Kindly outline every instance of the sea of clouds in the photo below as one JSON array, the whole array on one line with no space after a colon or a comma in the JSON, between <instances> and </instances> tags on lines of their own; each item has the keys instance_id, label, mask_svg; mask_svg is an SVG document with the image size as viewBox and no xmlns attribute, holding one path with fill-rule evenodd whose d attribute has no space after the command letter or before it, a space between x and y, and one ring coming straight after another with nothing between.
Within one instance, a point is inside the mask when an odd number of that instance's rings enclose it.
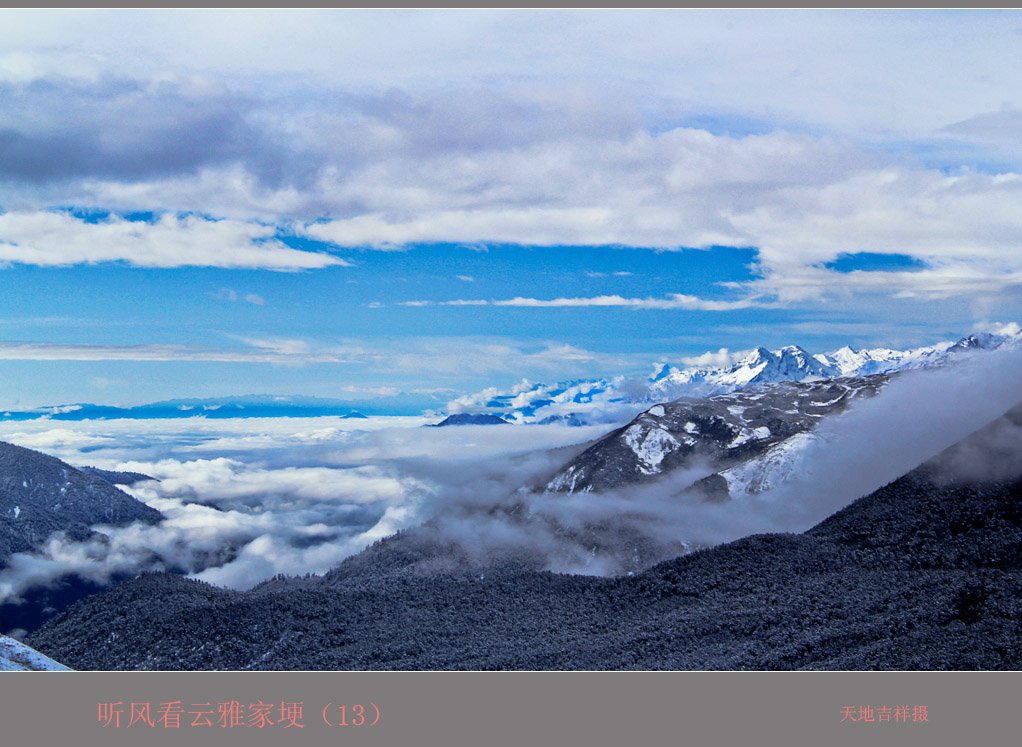
<instances>
[{"instance_id":1,"label":"sea of clouds","mask_svg":"<svg viewBox=\"0 0 1022 747\"><path fill-rule=\"evenodd\" d=\"M385 417L355 420L330 417L214 420L199 417L181 420L103 420L74 422L36 421L0 424L0 439L51 454L73 465L142 473L155 478L123 489L163 513L165 520L157 525L97 526L104 538L78 543L54 534L39 553L17 553L0 575L0 599L14 599L20 592L73 574L102 584L116 575L147 569L173 569L222 586L245 589L277 574L323 573L375 541L422 522L457 504L496 501L523 486L542 480L585 443L602 434L607 427L507 426L424 427L432 420L413 417Z\"/></svg>"}]
</instances>

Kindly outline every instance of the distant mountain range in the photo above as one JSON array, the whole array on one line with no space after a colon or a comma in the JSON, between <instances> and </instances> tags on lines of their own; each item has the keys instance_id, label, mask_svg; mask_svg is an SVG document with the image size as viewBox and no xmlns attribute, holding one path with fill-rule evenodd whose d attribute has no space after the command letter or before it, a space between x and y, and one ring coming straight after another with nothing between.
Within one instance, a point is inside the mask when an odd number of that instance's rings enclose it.
<instances>
[{"instance_id":1,"label":"distant mountain range","mask_svg":"<svg viewBox=\"0 0 1022 747\"><path fill-rule=\"evenodd\" d=\"M367 417L349 401L297 396L248 395L220 398L171 400L142 405L125 407L84 403L22 410L0 411L0 420L24 421L44 418L53 420L76 421L99 419L159 419L201 417L212 419L269 417L304 417L335 416L345 418L363 418ZM419 410L403 413L404 407L390 403L386 414L419 414ZM359 403L372 414L380 414L364 407L364 402Z\"/></svg>"},{"instance_id":2,"label":"distant mountain range","mask_svg":"<svg viewBox=\"0 0 1022 747\"><path fill-rule=\"evenodd\" d=\"M879 348L856 350L847 346L828 353L813 355L798 345L771 350L758 346L738 362L722 367L680 367L658 362L650 375L581 379L549 384L525 381L505 392L492 388L444 403L438 396L400 393L368 400L353 400L300 396L256 395L170 400L134 406L105 405L86 403L55 405L22 410L0 410L0 422L44 419L67 421L102 419L166 419L200 417L214 419L272 417L322 417L363 418L369 416L417 416L426 411L462 418L445 424L496 424L498 419L517 424L561 424L577 426L619 423L633 418L644 406L685 397L705 397L783 381L811 381L836 377L856 377L943 365L962 352L1022 344L1022 333L1001 335L982 333L909 350ZM486 415L495 417L473 423L464 417Z\"/></svg>"},{"instance_id":3,"label":"distant mountain range","mask_svg":"<svg viewBox=\"0 0 1022 747\"><path fill-rule=\"evenodd\" d=\"M808 382L838 377L861 377L944 365L965 351L992 350L1003 345L1022 345L1022 333L1001 335L982 333L929 346L900 351L883 348L855 350L847 346L829 353L813 355L800 346L788 346L772 351L760 346L732 365L721 367L678 367L659 363L648 377L624 377L578 380L553 384L536 384L525 381L508 391L495 393L493 389L458 399L447 405L450 412L489 413L519 423L544 423L561 422L572 425L612 423L630 419L645 405L671 401L683 397L702 397L739 391L760 385L784 382Z\"/></svg>"}]
</instances>

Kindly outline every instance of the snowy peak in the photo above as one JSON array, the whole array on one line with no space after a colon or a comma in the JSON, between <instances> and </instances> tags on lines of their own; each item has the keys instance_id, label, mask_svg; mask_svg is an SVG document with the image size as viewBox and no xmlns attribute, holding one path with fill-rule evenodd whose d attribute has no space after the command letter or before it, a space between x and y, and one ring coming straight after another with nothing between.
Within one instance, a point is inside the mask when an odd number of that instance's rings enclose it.
<instances>
[{"instance_id":1,"label":"snowy peak","mask_svg":"<svg viewBox=\"0 0 1022 747\"><path fill-rule=\"evenodd\" d=\"M546 491L553 493L597 493L650 480L676 469L711 466L716 473L755 459L788 442L795 436L810 433L822 419L843 412L855 398L875 396L891 377L881 376L773 383L755 389L715 395L704 399L685 398L653 406L636 417L631 423L608 434L565 465L546 485ZM791 461L779 458L786 453L784 449L775 452L766 463L775 473ZM733 480L726 473L727 485L709 485L721 497L734 492ZM751 483L765 469L760 467L735 479ZM788 444L787 450L803 442L796 440Z\"/></svg>"},{"instance_id":2,"label":"snowy peak","mask_svg":"<svg viewBox=\"0 0 1022 747\"><path fill-rule=\"evenodd\" d=\"M957 341L948 351L970 350L979 349L991 349L1000 345L1006 340L1003 337L989 333L980 333L976 334L972 334Z\"/></svg>"},{"instance_id":3,"label":"snowy peak","mask_svg":"<svg viewBox=\"0 0 1022 747\"><path fill-rule=\"evenodd\" d=\"M775 356L768 350L761 346L756 348L744 359L733 367L733 369L743 368L755 368L769 363Z\"/></svg>"},{"instance_id":4,"label":"snowy peak","mask_svg":"<svg viewBox=\"0 0 1022 747\"><path fill-rule=\"evenodd\" d=\"M838 375L839 371L833 366L824 364L814 358L803 348L799 346L787 346L771 353L761 348L757 349L760 358L765 359L765 366L755 379L757 383L770 383L782 381L803 381L807 379L817 377L824 378Z\"/></svg>"},{"instance_id":5,"label":"snowy peak","mask_svg":"<svg viewBox=\"0 0 1022 747\"><path fill-rule=\"evenodd\" d=\"M744 388L748 386L786 381L805 381L842 375L840 368L829 361L813 357L802 347L792 345L771 351L761 346L756 348L740 361L726 368L672 370L671 374L659 377L650 388L649 398L665 400L687 395L724 393ZM685 391L697 384L701 386L694 391Z\"/></svg>"},{"instance_id":6,"label":"snowy peak","mask_svg":"<svg viewBox=\"0 0 1022 747\"><path fill-rule=\"evenodd\" d=\"M736 363L716 367L704 365L677 367L659 361L648 375L607 379L577 380L550 385L524 381L507 393L493 388L449 402L448 412L490 413L518 423L608 424L624 422L652 403L670 401L683 397L704 397L734 392L750 387L783 382L808 382L839 377L858 377L940 366L953 362L959 354L1022 344L1022 331L1007 334L977 333L960 339L907 350L882 348L856 349L848 345L827 353L812 354L799 345L785 346L772 351L762 346L756 347Z\"/></svg>"}]
</instances>

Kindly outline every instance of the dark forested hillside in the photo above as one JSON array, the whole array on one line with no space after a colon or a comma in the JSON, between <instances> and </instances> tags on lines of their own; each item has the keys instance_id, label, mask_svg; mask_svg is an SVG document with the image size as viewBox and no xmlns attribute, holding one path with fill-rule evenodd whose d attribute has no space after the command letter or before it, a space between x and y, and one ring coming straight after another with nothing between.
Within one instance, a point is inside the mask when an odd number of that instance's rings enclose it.
<instances>
[{"instance_id":1,"label":"dark forested hillside","mask_svg":"<svg viewBox=\"0 0 1022 747\"><path fill-rule=\"evenodd\" d=\"M65 531L72 539L83 539L91 534L91 525L100 524L122 525L137 521L155 523L162 518L159 512L130 496L96 474L78 470L54 457L0 441L0 568L4 565L11 554L36 549L55 531Z\"/></svg>"},{"instance_id":2,"label":"dark forested hillside","mask_svg":"<svg viewBox=\"0 0 1022 747\"><path fill-rule=\"evenodd\" d=\"M427 547L398 541L372 548L321 579L266 585L249 592L232 592L168 575L144 575L79 603L41 628L27 643L76 669L837 669L1022 669L1022 573L1022 452L1006 447L1022 419L1017 411L903 477L837 513L804 534L758 535L668 561L635 576L611 579L551 574L508 563L469 574L460 562L455 573L438 564L426 573ZM388 566L385 573L370 573L371 560Z\"/></svg>"}]
</instances>

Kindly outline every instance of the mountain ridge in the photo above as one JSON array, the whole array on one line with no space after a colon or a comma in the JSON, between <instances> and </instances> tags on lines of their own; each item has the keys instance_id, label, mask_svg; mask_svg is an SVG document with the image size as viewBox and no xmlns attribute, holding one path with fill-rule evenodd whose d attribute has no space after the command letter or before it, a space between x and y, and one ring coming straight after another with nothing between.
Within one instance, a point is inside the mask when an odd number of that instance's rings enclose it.
<instances>
[{"instance_id":1,"label":"mountain ridge","mask_svg":"<svg viewBox=\"0 0 1022 747\"><path fill-rule=\"evenodd\" d=\"M27 642L46 655L82 669L1022 669L1022 644L1017 623L1022 607L1022 407L1016 409L885 486L857 500L801 534L757 534L660 563L639 574L611 579L562 575L513 567L479 575L437 573L406 577L391 575L349 587L320 579L240 593L177 577L148 573L79 603L42 627ZM986 462L1002 462L1003 453L1011 456L1011 470L982 477Z\"/></svg>"},{"instance_id":2,"label":"mountain ridge","mask_svg":"<svg viewBox=\"0 0 1022 747\"><path fill-rule=\"evenodd\" d=\"M758 346L735 362L722 366L691 366L680 368L663 362L655 364L649 376L578 379L553 384L533 383L525 380L505 392L493 388L459 398L448 404L448 412L485 413L497 415L517 423L611 424L629 420L646 406L686 397L704 397L732 392L763 384L882 374L946 365L963 352L993 350L1005 345L1022 345L1022 331L1005 334L981 333L922 347L896 350L886 348L854 349L847 345L834 351L813 355L799 345L789 345L773 350Z\"/></svg>"},{"instance_id":3,"label":"mountain ridge","mask_svg":"<svg viewBox=\"0 0 1022 747\"><path fill-rule=\"evenodd\" d=\"M0 441L0 566L14 553L31 551L39 548L53 532L62 531L75 540L85 539L92 534L91 526L98 524L124 525L136 521L154 524L163 518L160 512L139 501L95 474L77 469L54 457L29 449Z\"/></svg>"}]
</instances>

